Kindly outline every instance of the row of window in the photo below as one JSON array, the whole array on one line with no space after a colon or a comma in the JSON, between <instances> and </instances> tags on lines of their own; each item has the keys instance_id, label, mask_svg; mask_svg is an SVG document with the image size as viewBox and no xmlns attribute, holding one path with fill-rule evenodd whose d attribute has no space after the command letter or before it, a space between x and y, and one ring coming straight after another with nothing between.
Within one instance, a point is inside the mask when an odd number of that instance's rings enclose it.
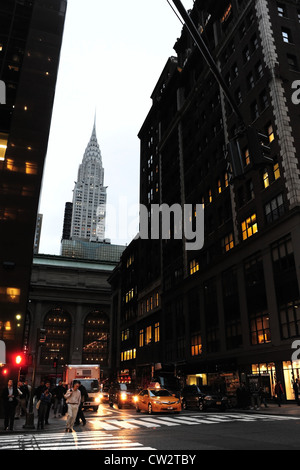
<instances>
[{"instance_id":1,"label":"row of window","mask_svg":"<svg viewBox=\"0 0 300 470\"><path fill-rule=\"evenodd\" d=\"M144 314L149 312L159 307L160 303L160 297L159 292L154 292L156 293L151 294L148 298L143 300L139 305L139 316L143 316Z\"/></svg>"},{"instance_id":2,"label":"row of window","mask_svg":"<svg viewBox=\"0 0 300 470\"><path fill-rule=\"evenodd\" d=\"M154 326L150 325L144 329L139 330L139 347L141 348L148 345L153 342L157 344L160 340L160 326L159 322L155 322Z\"/></svg>"}]
</instances>

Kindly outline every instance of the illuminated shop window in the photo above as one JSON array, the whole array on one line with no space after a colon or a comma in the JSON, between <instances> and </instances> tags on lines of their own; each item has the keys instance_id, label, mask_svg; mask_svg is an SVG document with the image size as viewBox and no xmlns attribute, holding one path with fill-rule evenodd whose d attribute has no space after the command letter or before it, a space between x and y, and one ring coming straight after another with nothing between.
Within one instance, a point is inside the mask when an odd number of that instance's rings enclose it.
<instances>
[{"instance_id":1,"label":"illuminated shop window","mask_svg":"<svg viewBox=\"0 0 300 470\"><path fill-rule=\"evenodd\" d=\"M6 150L7 150L8 134L0 133L0 161L4 161L5 160Z\"/></svg>"},{"instance_id":2,"label":"illuminated shop window","mask_svg":"<svg viewBox=\"0 0 300 470\"><path fill-rule=\"evenodd\" d=\"M38 173L37 164L32 162L26 162L25 165L25 170L26 174L35 175Z\"/></svg>"},{"instance_id":3,"label":"illuminated shop window","mask_svg":"<svg viewBox=\"0 0 300 470\"><path fill-rule=\"evenodd\" d=\"M256 214L254 214L252 215L244 221L242 223L242 234L243 240L246 240L248 238L249 238L258 232L258 230L257 219Z\"/></svg>"}]
</instances>

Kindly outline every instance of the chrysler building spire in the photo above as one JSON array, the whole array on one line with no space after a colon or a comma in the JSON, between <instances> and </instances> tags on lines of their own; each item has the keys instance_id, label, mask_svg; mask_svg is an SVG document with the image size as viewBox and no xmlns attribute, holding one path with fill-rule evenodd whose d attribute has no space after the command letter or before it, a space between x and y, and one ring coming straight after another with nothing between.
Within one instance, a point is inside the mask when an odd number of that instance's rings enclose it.
<instances>
[{"instance_id":1,"label":"chrysler building spire","mask_svg":"<svg viewBox=\"0 0 300 470\"><path fill-rule=\"evenodd\" d=\"M71 239L78 239L86 241L94 241L103 242L105 238L105 229L106 203L107 197L106 192L107 188L104 185L104 170L102 164L102 157L100 147L98 143L96 131L96 115L91 137L85 151L81 165L79 166L77 182L76 181L73 196L73 206L71 230Z\"/></svg>"}]
</instances>

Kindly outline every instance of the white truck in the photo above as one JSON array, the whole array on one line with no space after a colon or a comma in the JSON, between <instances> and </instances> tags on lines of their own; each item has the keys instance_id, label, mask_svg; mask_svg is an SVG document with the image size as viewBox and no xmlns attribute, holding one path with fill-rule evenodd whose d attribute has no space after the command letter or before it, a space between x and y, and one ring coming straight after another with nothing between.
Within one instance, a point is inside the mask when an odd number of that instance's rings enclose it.
<instances>
[{"instance_id":1,"label":"white truck","mask_svg":"<svg viewBox=\"0 0 300 470\"><path fill-rule=\"evenodd\" d=\"M83 409L87 409L91 408L95 411L97 411L101 400L100 395L100 366L96 365L68 365L65 367L64 382L68 387L72 386L74 381L78 380L86 388L88 395L89 399L83 403Z\"/></svg>"}]
</instances>

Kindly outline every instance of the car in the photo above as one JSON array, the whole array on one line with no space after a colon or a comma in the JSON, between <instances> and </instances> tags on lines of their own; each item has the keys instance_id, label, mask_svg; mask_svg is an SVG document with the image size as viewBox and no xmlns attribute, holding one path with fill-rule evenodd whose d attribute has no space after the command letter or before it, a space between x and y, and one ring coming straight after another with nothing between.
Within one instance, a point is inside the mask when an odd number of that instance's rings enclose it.
<instances>
[{"instance_id":1,"label":"car","mask_svg":"<svg viewBox=\"0 0 300 470\"><path fill-rule=\"evenodd\" d=\"M109 389L109 394L108 401L110 406L113 407L114 404L117 404L118 408L121 409L126 406L130 406L134 407L135 405L133 398L135 395L136 389L130 384L121 383L117 383L112 385Z\"/></svg>"},{"instance_id":2,"label":"car","mask_svg":"<svg viewBox=\"0 0 300 470\"><path fill-rule=\"evenodd\" d=\"M211 388L205 387L201 387L201 389L196 385L189 385L184 387L181 393L181 399L182 407L185 411L188 408L193 408L195 407L202 411L212 408L216 408L225 411L228 407L228 399L226 395L215 391Z\"/></svg>"},{"instance_id":3,"label":"car","mask_svg":"<svg viewBox=\"0 0 300 470\"><path fill-rule=\"evenodd\" d=\"M109 401L109 387L106 385L101 384L100 389L100 393L99 398L100 396L100 402L103 403L108 403Z\"/></svg>"},{"instance_id":4,"label":"car","mask_svg":"<svg viewBox=\"0 0 300 470\"><path fill-rule=\"evenodd\" d=\"M149 388L142 390L135 398L136 412L145 411L149 414L156 412L177 412L177 413L181 411L181 403L180 399L173 394L167 390L157 386L158 387Z\"/></svg>"}]
</instances>

